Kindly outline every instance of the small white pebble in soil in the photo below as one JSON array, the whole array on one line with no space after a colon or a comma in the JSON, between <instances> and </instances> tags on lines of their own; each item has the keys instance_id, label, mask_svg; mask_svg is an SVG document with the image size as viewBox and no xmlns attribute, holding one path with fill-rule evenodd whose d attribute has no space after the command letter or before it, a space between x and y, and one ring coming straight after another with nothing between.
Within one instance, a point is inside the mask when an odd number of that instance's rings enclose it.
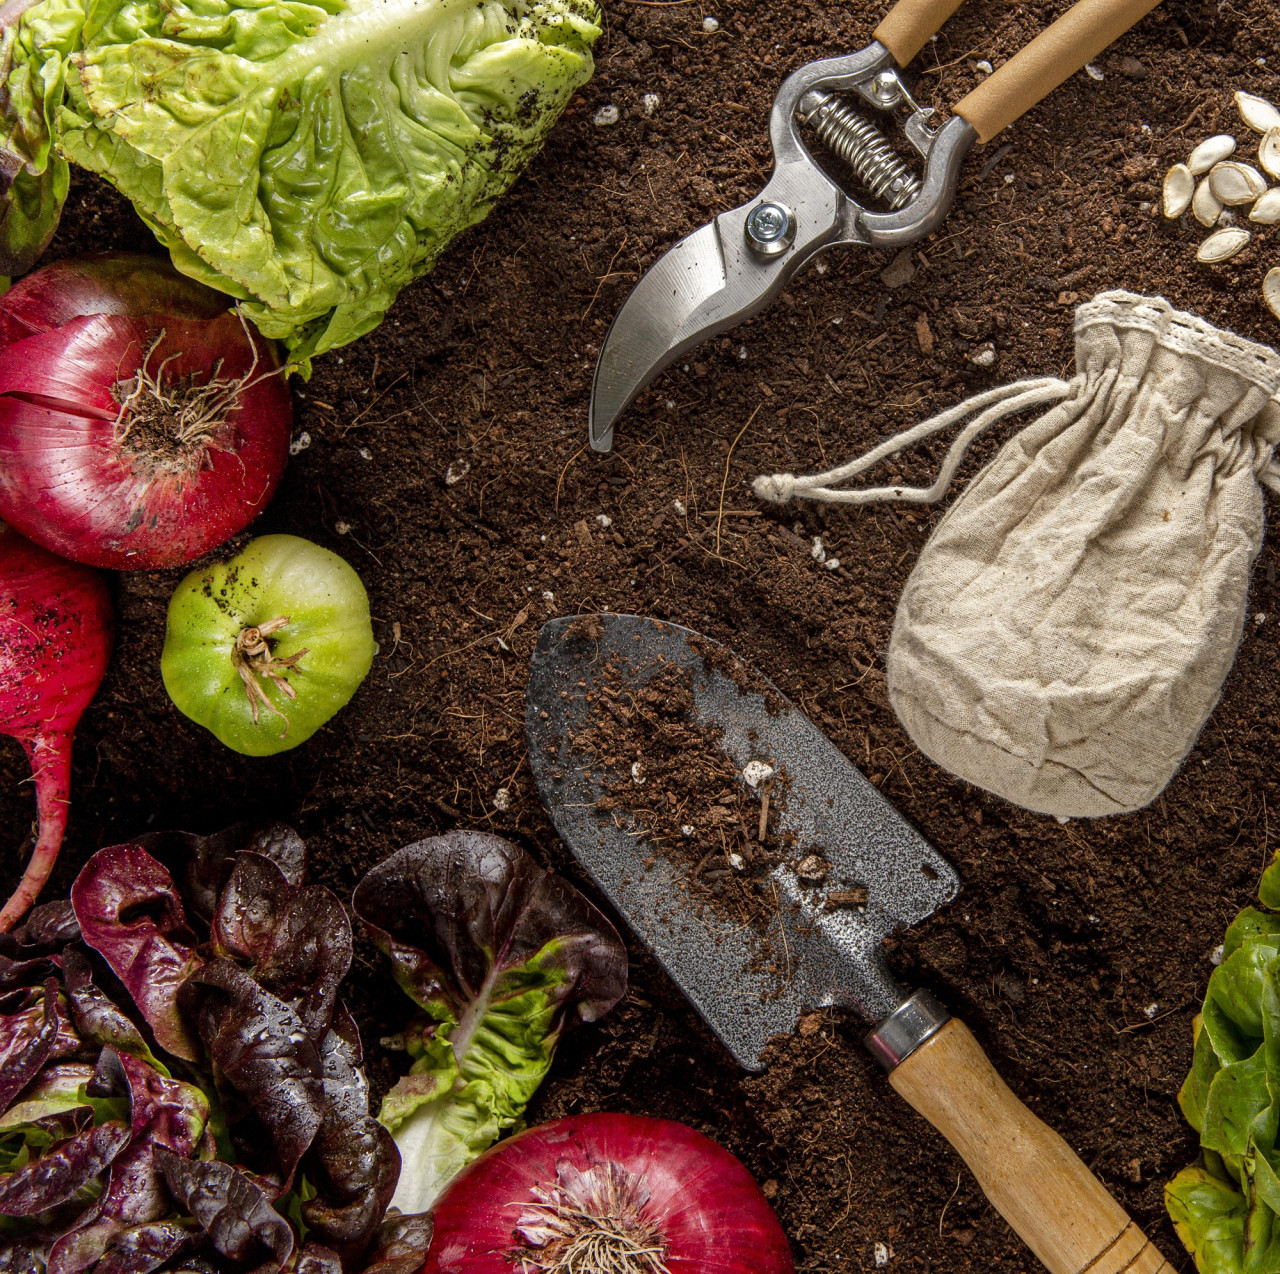
<instances>
[{"instance_id":1,"label":"small white pebble in soil","mask_svg":"<svg viewBox=\"0 0 1280 1274\"><path fill-rule=\"evenodd\" d=\"M334 531L339 535L347 535L352 529L350 524L345 521L340 520L334 523Z\"/></svg>"},{"instance_id":2,"label":"small white pebble in soil","mask_svg":"<svg viewBox=\"0 0 1280 1274\"><path fill-rule=\"evenodd\" d=\"M644 785L646 778L641 762L637 761L631 765L630 770L631 778L636 785Z\"/></svg>"},{"instance_id":3,"label":"small white pebble in soil","mask_svg":"<svg viewBox=\"0 0 1280 1274\"><path fill-rule=\"evenodd\" d=\"M1264 612L1257 612L1253 617L1253 621L1256 626L1260 626L1266 622L1267 617Z\"/></svg>"},{"instance_id":4,"label":"small white pebble in soil","mask_svg":"<svg viewBox=\"0 0 1280 1274\"><path fill-rule=\"evenodd\" d=\"M748 353L747 349L745 345L738 347L737 356L740 361L746 361L748 357Z\"/></svg>"},{"instance_id":5,"label":"small white pebble in soil","mask_svg":"<svg viewBox=\"0 0 1280 1274\"><path fill-rule=\"evenodd\" d=\"M1145 1016L1149 1020L1154 1019L1158 1011L1159 1006L1157 1002L1152 1002L1145 1007L1143 1011Z\"/></svg>"},{"instance_id":6,"label":"small white pebble in soil","mask_svg":"<svg viewBox=\"0 0 1280 1274\"><path fill-rule=\"evenodd\" d=\"M843 324L843 316L836 316L831 319L832 324L837 326Z\"/></svg>"},{"instance_id":7,"label":"small white pebble in soil","mask_svg":"<svg viewBox=\"0 0 1280 1274\"><path fill-rule=\"evenodd\" d=\"M612 525L612 519L608 515L602 514L598 514L595 518L596 522L602 527L607 528Z\"/></svg>"},{"instance_id":8,"label":"small white pebble in soil","mask_svg":"<svg viewBox=\"0 0 1280 1274\"><path fill-rule=\"evenodd\" d=\"M825 260L819 259L814 268L819 275L825 275L829 268Z\"/></svg>"},{"instance_id":9,"label":"small white pebble in soil","mask_svg":"<svg viewBox=\"0 0 1280 1274\"><path fill-rule=\"evenodd\" d=\"M825 878L828 872L828 864L820 855L810 854L803 858L796 867L796 873L802 880L812 883L819 882Z\"/></svg>"},{"instance_id":10,"label":"small white pebble in soil","mask_svg":"<svg viewBox=\"0 0 1280 1274\"><path fill-rule=\"evenodd\" d=\"M650 117L654 114L661 102L660 95L656 93L645 93L642 98L642 106L643 112L646 117Z\"/></svg>"},{"instance_id":11,"label":"small white pebble in soil","mask_svg":"<svg viewBox=\"0 0 1280 1274\"><path fill-rule=\"evenodd\" d=\"M1005 185L1013 184L1015 180L1015 174L1009 173L1004 176L1003 180Z\"/></svg>"},{"instance_id":12,"label":"small white pebble in soil","mask_svg":"<svg viewBox=\"0 0 1280 1274\"><path fill-rule=\"evenodd\" d=\"M764 782L771 778L775 772L774 767L765 762L758 760L754 760L747 763L742 772L742 778L751 788L756 789Z\"/></svg>"},{"instance_id":13,"label":"small white pebble in soil","mask_svg":"<svg viewBox=\"0 0 1280 1274\"><path fill-rule=\"evenodd\" d=\"M447 467L444 479L445 486L453 486L460 482L468 476L471 466L469 461L463 460L456 460Z\"/></svg>"},{"instance_id":14,"label":"small white pebble in soil","mask_svg":"<svg viewBox=\"0 0 1280 1274\"><path fill-rule=\"evenodd\" d=\"M371 450L366 447L359 448L359 454L362 459L369 460L373 459L373 454Z\"/></svg>"},{"instance_id":15,"label":"small white pebble in soil","mask_svg":"<svg viewBox=\"0 0 1280 1274\"><path fill-rule=\"evenodd\" d=\"M893 1253L892 1247L882 1242L878 1242L874 1244L873 1253L873 1259L874 1265L878 1268L887 1266L892 1259Z\"/></svg>"},{"instance_id":16,"label":"small white pebble in soil","mask_svg":"<svg viewBox=\"0 0 1280 1274\"><path fill-rule=\"evenodd\" d=\"M308 431L302 431L290 444L289 451L291 456L296 456L311 446L311 437Z\"/></svg>"},{"instance_id":17,"label":"small white pebble in soil","mask_svg":"<svg viewBox=\"0 0 1280 1274\"><path fill-rule=\"evenodd\" d=\"M708 33L714 33L720 29L720 22L715 16L708 15L703 18L702 25L704 31Z\"/></svg>"},{"instance_id":18,"label":"small white pebble in soil","mask_svg":"<svg viewBox=\"0 0 1280 1274\"><path fill-rule=\"evenodd\" d=\"M821 563L826 560L826 553L821 536L814 536L810 552L815 561Z\"/></svg>"},{"instance_id":19,"label":"small white pebble in soil","mask_svg":"<svg viewBox=\"0 0 1280 1274\"><path fill-rule=\"evenodd\" d=\"M493 797L492 803L495 809L501 812L505 812L510 808L511 800L510 790L505 787L498 788Z\"/></svg>"},{"instance_id":20,"label":"small white pebble in soil","mask_svg":"<svg viewBox=\"0 0 1280 1274\"><path fill-rule=\"evenodd\" d=\"M668 399L665 403L666 410L673 411L677 409L677 403L673 400Z\"/></svg>"},{"instance_id":21,"label":"small white pebble in soil","mask_svg":"<svg viewBox=\"0 0 1280 1274\"><path fill-rule=\"evenodd\" d=\"M547 602L553 602L555 599L555 595L553 591L547 590L542 593L543 600Z\"/></svg>"},{"instance_id":22,"label":"small white pebble in soil","mask_svg":"<svg viewBox=\"0 0 1280 1274\"><path fill-rule=\"evenodd\" d=\"M677 498L673 502L673 507L675 512L682 517L686 515L687 511L686 505L682 500Z\"/></svg>"},{"instance_id":23,"label":"small white pebble in soil","mask_svg":"<svg viewBox=\"0 0 1280 1274\"><path fill-rule=\"evenodd\" d=\"M726 856L731 867L736 871L742 871L745 865L744 859L737 852L731 852Z\"/></svg>"},{"instance_id":24,"label":"small white pebble in soil","mask_svg":"<svg viewBox=\"0 0 1280 1274\"><path fill-rule=\"evenodd\" d=\"M1102 81L1106 78L1102 69L1095 64L1089 63L1084 68L1087 75L1095 81Z\"/></svg>"},{"instance_id":25,"label":"small white pebble in soil","mask_svg":"<svg viewBox=\"0 0 1280 1274\"><path fill-rule=\"evenodd\" d=\"M618 123L620 116L619 108L615 105L610 103L600 107L593 116L593 124L598 127L608 127Z\"/></svg>"},{"instance_id":26,"label":"small white pebble in soil","mask_svg":"<svg viewBox=\"0 0 1280 1274\"><path fill-rule=\"evenodd\" d=\"M1070 822L1070 816L1058 815L1054 817L1060 825L1065 825Z\"/></svg>"},{"instance_id":27,"label":"small white pebble in soil","mask_svg":"<svg viewBox=\"0 0 1280 1274\"><path fill-rule=\"evenodd\" d=\"M1209 958L1210 963L1216 967L1222 964L1225 954L1223 944L1218 944L1211 952Z\"/></svg>"},{"instance_id":28,"label":"small white pebble in soil","mask_svg":"<svg viewBox=\"0 0 1280 1274\"><path fill-rule=\"evenodd\" d=\"M684 838L691 838L694 834L695 830L694 825L686 824L681 826L681 833Z\"/></svg>"},{"instance_id":29,"label":"small white pebble in soil","mask_svg":"<svg viewBox=\"0 0 1280 1274\"><path fill-rule=\"evenodd\" d=\"M1144 136L1150 136L1152 132L1151 126L1145 123L1140 126L1141 131Z\"/></svg>"},{"instance_id":30,"label":"small white pebble in soil","mask_svg":"<svg viewBox=\"0 0 1280 1274\"><path fill-rule=\"evenodd\" d=\"M976 62L975 69L980 73L984 75L989 75L993 73L993 64L988 60L983 59Z\"/></svg>"},{"instance_id":31,"label":"small white pebble in soil","mask_svg":"<svg viewBox=\"0 0 1280 1274\"><path fill-rule=\"evenodd\" d=\"M403 1033L397 1033L380 1037L379 1042L380 1046L390 1051L406 1051L406 1045L405 1038Z\"/></svg>"},{"instance_id":32,"label":"small white pebble in soil","mask_svg":"<svg viewBox=\"0 0 1280 1274\"><path fill-rule=\"evenodd\" d=\"M839 558L829 558L825 561L824 565L827 570L833 572L839 569L841 565L841 562Z\"/></svg>"},{"instance_id":33,"label":"small white pebble in soil","mask_svg":"<svg viewBox=\"0 0 1280 1274\"><path fill-rule=\"evenodd\" d=\"M976 366L987 368L992 366L996 360L996 353L993 345L987 344L972 352L969 356L969 361Z\"/></svg>"},{"instance_id":34,"label":"small white pebble in soil","mask_svg":"<svg viewBox=\"0 0 1280 1274\"><path fill-rule=\"evenodd\" d=\"M1033 977L1029 980L1031 985L1039 985L1039 977Z\"/></svg>"}]
</instances>

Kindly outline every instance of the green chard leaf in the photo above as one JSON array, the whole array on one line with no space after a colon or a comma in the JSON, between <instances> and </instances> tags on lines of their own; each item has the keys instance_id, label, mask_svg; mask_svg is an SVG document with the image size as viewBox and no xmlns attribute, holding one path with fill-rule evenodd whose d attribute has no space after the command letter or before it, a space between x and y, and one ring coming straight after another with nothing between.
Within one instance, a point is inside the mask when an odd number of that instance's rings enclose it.
<instances>
[{"instance_id":1,"label":"green chard leaf","mask_svg":"<svg viewBox=\"0 0 1280 1274\"><path fill-rule=\"evenodd\" d=\"M593 70L591 50L602 20L593 0L84 0L39 0L6 32L0 67L8 76L5 148L0 155L0 268L28 268L53 231L67 187L67 160L103 175L129 198L184 272L244 302L244 310L267 336L283 340L303 371L312 357L376 328L401 287L431 268L450 240L483 217L542 144L552 124Z\"/></svg>"},{"instance_id":2,"label":"green chard leaf","mask_svg":"<svg viewBox=\"0 0 1280 1274\"><path fill-rule=\"evenodd\" d=\"M1193 1023L1195 1046L1192 1069L1178 1096L1183 1113L1201 1137L1201 1163L1181 1171L1166 1189L1166 1204L1178 1234L1202 1274L1280 1274L1280 1152L1276 1151L1280 1122L1280 913L1280 855L1265 871L1258 894L1266 911L1245 907L1230 925L1223 944L1224 960L1209 979L1203 1011Z\"/></svg>"},{"instance_id":3,"label":"green chard leaf","mask_svg":"<svg viewBox=\"0 0 1280 1274\"><path fill-rule=\"evenodd\" d=\"M395 1134L403 1165L394 1204L407 1214L425 1211L453 1175L516 1124L549 1068L561 1033L571 1021L597 1021L626 991L626 952L609 922L570 884L541 869L517 845L484 833L455 831L408 846L379 864L361 882L353 897L354 910L392 961L396 981L425 1012L404 1034L414 1065L384 1099L380 1119Z\"/></svg>"}]
</instances>

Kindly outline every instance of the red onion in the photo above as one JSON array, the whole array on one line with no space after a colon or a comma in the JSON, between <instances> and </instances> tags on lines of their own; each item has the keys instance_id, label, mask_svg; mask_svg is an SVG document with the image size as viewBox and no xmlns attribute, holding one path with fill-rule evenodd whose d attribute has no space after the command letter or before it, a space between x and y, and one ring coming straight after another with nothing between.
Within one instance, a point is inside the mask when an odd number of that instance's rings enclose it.
<instances>
[{"instance_id":1,"label":"red onion","mask_svg":"<svg viewBox=\"0 0 1280 1274\"><path fill-rule=\"evenodd\" d=\"M58 262L23 278L0 301L0 516L32 540L74 561L122 570L184 565L212 549L248 524L273 496L288 457L292 405L273 346L248 327L223 296L177 273L159 259L120 252Z\"/></svg>"},{"instance_id":2,"label":"red onion","mask_svg":"<svg viewBox=\"0 0 1280 1274\"><path fill-rule=\"evenodd\" d=\"M112 646L112 608L106 582L98 572L65 561L26 540L0 522L0 733L19 740L30 759L36 789L38 824L36 842L24 877L0 913L0 932L7 932L31 905L49 875L59 851L67 823L72 737L80 717L95 693L106 670Z\"/></svg>"},{"instance_id":3,"label":"red onion","mask_svg":"<svg viewBox=\"0 0 1280 1274\"><path fill-rule=\"evenodd\" d=\"M422 1274L562 1274L587 1269L613 1274L792 1274L793 1264L786 1237L759 1187L738 1159L702 1135L677 1122L630 1115L596 1114L566 1118L526 1131L488 1150L456 1177L434 1206L435 1232Z\"/></svg>"}]
</instances>

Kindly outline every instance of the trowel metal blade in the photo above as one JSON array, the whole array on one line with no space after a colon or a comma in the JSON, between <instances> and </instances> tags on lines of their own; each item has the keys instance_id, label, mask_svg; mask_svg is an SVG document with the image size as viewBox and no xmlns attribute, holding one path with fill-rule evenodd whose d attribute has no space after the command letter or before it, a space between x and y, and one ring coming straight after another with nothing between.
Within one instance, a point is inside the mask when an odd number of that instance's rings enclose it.
<instances>
[{"instance_id":1,"label":"trowel metal blade","mask_svg":"<svg viewBox=\"0 0 1280 1274\"><path fill-rule=\"evenodd\" d=\"M954 897L960 884L954 870L901 816L817 728L776 690L768 700L719 670L732 652L687 628L645 617L605 614L555 619L542 629L533 654L525 719L534 776L557 830L583 866L741 1064L752 1071L762 1069L761 1054L771 1036L790 1032L803 1011L830 1005L853 1006L877 1022L907 998L882 965L881 941L896 928L918 922ZM787 864L774 869L771 879L780 902L769 964L761 961L755 936L707 907L697 908L680 886L680 869L645 841L638 825L619 809L607 816L595 808L604 791L605 769L575 746L599 689L641 686L674 664L690 669L696 722L721 734L718 743L740 770L751 760L763 760L789 780L774 834L794 834ZM830 865L821 889L803 886L792 866L815 851ZM867 890L865 908L825 908L828 890Z\"/></svg>"}]
</instances>

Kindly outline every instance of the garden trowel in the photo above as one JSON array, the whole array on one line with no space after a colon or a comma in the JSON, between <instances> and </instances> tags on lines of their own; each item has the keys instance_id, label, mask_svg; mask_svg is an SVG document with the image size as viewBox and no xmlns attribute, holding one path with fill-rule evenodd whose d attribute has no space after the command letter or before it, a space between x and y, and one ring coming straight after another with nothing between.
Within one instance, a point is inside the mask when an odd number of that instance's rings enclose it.
<instances>
[{"instance_id":1,"label":"garden trowel","mask_svg":"<svg viewBox=\"0 0 1280 1274\"><path fill-rule=\"evenodd\" d=\"M532 660L526 714L531 769L557 830L575 856L742 1066L758 1071L769 1039L792 1031L803 1011L834 1005L854 1007L876 1025L865 1044L889 1073L890 1084L949 1140L968 1164L994 1206L1054 1274L1173 1274L1172 1268L1068 1145L1029 1111L1000 1079L972 1034L927 991L910 993L893 981L882 959L882 942L893 930L922 920L958 893L957 874L820 731L772 685L715 642L681 626L648 618L608 614L557 618L541 630ZM788 852L769 877L777 934L766 961L749 930L708 907L695 907L681 881L682 866L654 850L637 819L614 806L607 815L597 807L605 792L606 768L578 739L588 727L600 694L634 691L673 667L687 669L693 696L692 719L750 780L752 761L787 779L772 829ZM798 874L809 854L821 856L826 872L819 890ZM859 900L857 905L830 906L832 897Z\"/></svg>"}]
</instances>

